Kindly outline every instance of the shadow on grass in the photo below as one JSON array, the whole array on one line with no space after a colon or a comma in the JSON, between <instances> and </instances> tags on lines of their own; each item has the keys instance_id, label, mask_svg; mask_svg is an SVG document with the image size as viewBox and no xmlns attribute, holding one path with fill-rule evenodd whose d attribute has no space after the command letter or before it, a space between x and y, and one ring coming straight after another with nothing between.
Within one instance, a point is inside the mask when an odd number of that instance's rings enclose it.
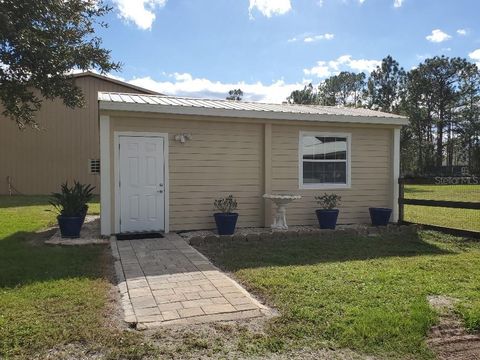
<instances>
[{"instance_id":1,"label":"shadow on grass","mask_svg":"<svg viewBox=\"0 0 480 360\"><path fill-rule=\"evenodd\" d=\"M49 199L49 195L11 195L13 196L5 195L0 195L0 208L26 207L31 206L50 206ZM99 203L99 196L95 195L91 203Z\"/></svg>"},{"instance_id":2,"label":"shadow on grass","mask_svg":"<svg viewBox=\"0 0 480 360\"><path fill-rule=\"evenodd\" d=\"M390 257L410 257L424 255L443 255L452 253L424 241L417 235L402 236L389 234L375 237L357 236L332 236L328 238L310 237L276 241L261 241L249 242L245 241L216 243L205 244L197 246L198 250L214 261L219 266L229 271L236 271L242 269L275 266L306 265L312 265L321 263L376 259Z\"/></svg>"},{"instance_id":3,"label":"shadow on grass","mask_svg":"<svg viewBox=\"0 0 480 360\"><path fill-rule=\"evenodd\" d=\"M104 277L108 259L106 247L101 245L81 246L53 246L45 245L44 241L52 234L52 230L40 233L30 232L17 232L0 240L0 288L10 288L36 282L73 278L85 277L94 279Z\"/></svg>"},{"instance_id":4,"label":"shadow on grass","mask_svg":"<svg viewBox=\"0 0 480 360\"><path fill-rule=\"evenodd\" d=\"M434 193L434 191L430 189L428 190L423 188L415 187L411 187L405 186L404 191L405 194L414 193Z\"/></svg>"}]
</instances>

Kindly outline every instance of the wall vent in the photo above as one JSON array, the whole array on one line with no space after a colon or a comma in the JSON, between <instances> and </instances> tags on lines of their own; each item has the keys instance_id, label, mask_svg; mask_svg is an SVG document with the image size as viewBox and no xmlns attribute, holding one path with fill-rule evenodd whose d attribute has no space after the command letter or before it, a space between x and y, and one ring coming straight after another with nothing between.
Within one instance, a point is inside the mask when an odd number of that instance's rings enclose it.
<instances>
[{"instance_id":1,"label":"wall vent","mask_svg":"<svg viewBox=\"0 0 480 360\"><path fill-rule=\"evenodd\" d=\"M100 174L100 160L98 159L89 159L89 173L92 174Z\"/></svg>"}]
</instances>

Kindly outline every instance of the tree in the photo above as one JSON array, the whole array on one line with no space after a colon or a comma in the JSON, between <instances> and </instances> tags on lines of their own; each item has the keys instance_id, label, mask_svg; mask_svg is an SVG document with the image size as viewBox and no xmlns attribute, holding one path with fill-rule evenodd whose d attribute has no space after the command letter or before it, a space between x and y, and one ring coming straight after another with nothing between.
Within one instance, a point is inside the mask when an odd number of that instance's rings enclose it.
<instances>
[{"instance_id":1,"label":"tree","mask_svg":"<svg viewBox=\"0 0 480 360\"><path fill-rule=\"evenodd\" d=\"M242 90L240 89L232 89L234 90L230 90L228 94L230 94L225 98L228 100L232 100L241 101L243 97L244 94Z\"/></svg>"},{"instance_id":2,"label":"tree","mask_svg":"<svg viewBox=\"0 0 480 360\"><path fill-rule=\"evenodd\" d=\"M293 91L287 99L288 103L295 104L317 104L318 102L317 98L317 94L312 84L310 82L310 84L306 86L305 85L303 90L297 90Z\"/></svg>"},{"instance_id":3,"label":"tree","mask_svg":"<svg viewBox=\"0 0 480 360\"><path fill-rule=\"evenodd\" d=\"M365 73L357 73L343 71L338 74L325 79L319 86L318 99L320 104L331 106L339 105L346 106L357 106L360 95L365 85Z\"/></svg>"},{"instance_id":4,"label":"tree","mask_svg":"<svg viewBox=\"0 0 480 360\"><path fill-rule=\"evenodd\" d=\"M111 61L109 51L101 47L101 39L95 35L95 26L107 27L107 25L99 19L112 9L98 0L0 0L0 99L4 115L13 119L22 128L28 125L35 126L34 115L41 107L42 99L61 98L66 106L73 108L83 105L83 95L80 89L76 87L69 73L73 69L85 70L93 69L103 73L119 69L120 64Z\"/></svg>"},{"instance_id":5,"label":"tree","mask_svg":"<svg viewBox=\"0 0 480 360\"><path fill-rule=\"evenodd\" d=\"M465 59L441 57L436 56L430 59L426 59L424 63L420 64L417 69L412 70L412 73L416 73L422 80L426 105L431 111L435 129L435 149L436 153L435 158L435 165L440 168L443 164L444 146L444 141L445 131L450 138L454 120L453 116L453 112L457 105L460 98L460 94L458 86L462 72L468 63Z\"/></svg>"},{"instance_id":6,"label":"tree","mask_svg":"<svg viewBox=\"0 0 480 360\"><path fill-rule=\"evenodd\" d=\"M396 60L395 60L389 55L383 59L380 65L376 69L372 71L368 80L365 96L367 99L367 107L380 110L386 112L397 112L402 91L405 85L406 77L406 73Z\"/></svg>"}]
</instances>

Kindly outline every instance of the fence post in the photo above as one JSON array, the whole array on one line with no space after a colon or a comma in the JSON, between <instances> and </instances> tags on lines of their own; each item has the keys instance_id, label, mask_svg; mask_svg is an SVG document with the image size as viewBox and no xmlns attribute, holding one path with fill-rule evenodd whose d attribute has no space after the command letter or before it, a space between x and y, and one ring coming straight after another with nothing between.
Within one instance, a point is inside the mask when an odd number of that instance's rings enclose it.
<instances>
[{"instance_id":1,"label":"fence post","mask_svg":"<svg viewBox=\"0 0 480 360\"><path fill-rule=\"evenodd\" d=\"M398 208L398 223L401 224L404 222L404 205L403 201L404 197L404 179L402 178L398 178L399 188Z\"/></svg>"}]
</instances>

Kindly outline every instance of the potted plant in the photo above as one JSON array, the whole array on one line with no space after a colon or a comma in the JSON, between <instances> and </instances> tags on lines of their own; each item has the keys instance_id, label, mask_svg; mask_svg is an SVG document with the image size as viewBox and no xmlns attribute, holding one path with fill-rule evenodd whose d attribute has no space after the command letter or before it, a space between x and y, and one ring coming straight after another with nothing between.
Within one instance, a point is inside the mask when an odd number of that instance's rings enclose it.
<instances>
[{"instance_id":1,"label":"potted plant","mask_svg":"<svg viewBox=\"0 0 480 360\"><path fill-rule=\"evenodd\" d=\"M369 210L372 225L375 226L387 226L392 212L392 209L388 208L382 208L370 207Z\"/></svg>"},{"instance_id":2,"label":"potted plant","mask_svg":"<svg viewBox=\"0 0 480 360\"><path fill-rule=\"evenodd\" d=\"M74 185L70 187L67 182L61 185L61 193L52 193L50 203L58 214L57 219L62 238L78 238L80 235L80 231L85 219L88 208L87 202L92 199L94 187L90 185L84 185L74 181Z\"/></svg>"},{"instance_id":3,"label":"potted plant","mask_svg":"<svg viewBox=\"0 0 480 360\"><path fill-rule=\"evenodd\" d=\"M316 215L321 229L335 229L339 212L336 208L340 203L341 197L336 194L325 194L321 196L315 196L315 199L321 208L316 210Z\"/></svg>"},{"instance_id":4,"label":"potted plant","mask_svg":"<svg viewBox=\"0 0 480 360\"><path fill-rule=\"evenodd\" d=\"M234 212L237 208L237 202L233 195L229 195L228 197L215 200L214 205L215 209L219 211L214 214L217 230L219 235L231 235L234 233L238 217L238 213Z\"/></svg>"}]
</instances>

